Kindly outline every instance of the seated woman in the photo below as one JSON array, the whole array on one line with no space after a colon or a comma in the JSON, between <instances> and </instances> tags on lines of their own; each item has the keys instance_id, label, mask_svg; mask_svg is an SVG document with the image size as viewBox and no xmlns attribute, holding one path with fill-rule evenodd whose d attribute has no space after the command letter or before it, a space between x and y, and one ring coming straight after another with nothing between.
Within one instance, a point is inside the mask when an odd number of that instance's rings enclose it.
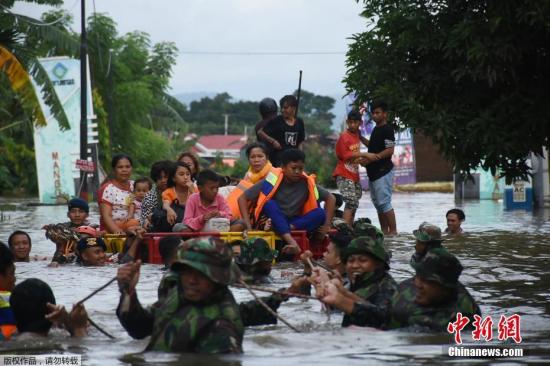
<instances>
[{"instance_id":1,"label":"seated woman","mask_svg":"<svg viewBox=\"0 0 550 366\"><path fill-rule=\"evenodd\" d=\"M227 201L232 213L233 218L240 218L241 214L239 209L238 200L240 196L244 193L244 191L265 178L272 169L272 165L268 159L268 148L262 143L256 142L249 145L246 149L246 155L249 162L249 168L243 179L238 184L235 188L227 197Z\"/></svg>"},{"instance_id":2,"label":"seated woman","mask_svg":"<svg viewBox=\"0 0 550 366\"><path fill-rule=\"evenodd\" d=\"M128 218L128 210L133 189L134 182L130 178L132 174L132 160L128 155L122 154L118 154L113 156L111 164L113 169L114 178L110 179L101 186L98 192L98 199L100 211L100 230L105 231L110 234L123 234L128 230L135 228L139 226L139 220Z\"/></svg>"},{"instance_id":3,"label":"seated woman","mask_svg":"<svg viewBox=\"0 0 550 366\"><path fill-rule=\"evenodd\" d=\"M197 176L200 171L200 168L199 159L197 155L189 151L184 151L186 152L181 153L177 160L177 161L182 162L186 164L190 167L191 173L191 177L193 182L196 182Z\"/></svg>"},{"instance_id":4,"label":"seated woman","mask_svg":"<svg viewBox=\"0 0 550 366\"><path fill-rule=\"evenodd\" d=\"M163 209L167 212L166 219L170 227L172 227L177 223L183 223L186 202L190 195L196 192L196 188L191 178L191 168L186 164L179 161L176 164L176 168L168 180L168 188L162 193Z\"/></svg>"}]
</instances>

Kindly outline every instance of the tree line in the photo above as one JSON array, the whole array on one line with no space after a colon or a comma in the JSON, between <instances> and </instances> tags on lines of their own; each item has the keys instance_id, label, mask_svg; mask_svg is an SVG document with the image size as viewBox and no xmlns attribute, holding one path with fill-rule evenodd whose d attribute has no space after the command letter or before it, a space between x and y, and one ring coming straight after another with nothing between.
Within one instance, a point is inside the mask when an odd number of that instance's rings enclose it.
<instances>
[{"instance_id":1,"label":"tree line","mask_svg":"<svg viewBox=\"0 0 550 366\"><path fill-rule=\"evenodd\" d=\"M192 145L193 141L185 143L182 137L191 132L199 135L224 133L223 114L230 114L229 133L242 134L246 128L252 140L255 123L259 121L258 101L236 101L227 93L221 93L211 98L203 98L186 106L167 92L178 50L173 42L152 43L147 32L136 31L121 35L114 20L104 14L95 13L87 18L87 37L94 111L98 122L100 163L108 168L112 154L123 151L134 158L134 171L140 175L147 175L150 165L155 161L173 158ZM43 14L40 20L5 12L0 14L0 44L21 63L22 68L43 88L46 102L51 107L61 129L68 128L68 122L48 80L37 62L37 58L64 55L79 58L79 34L71 30L72 16L61 8ZM12 193L33 194L37 192L36 173L33 145L33 124L43 124L36 99L25 97L13 87L13 80L5 73L0 73L0 194ZM301 114L311 135L329 135L333 117L329 110L334 106L334 99L302 90ZM30 0L36 3L61 6L62 0ZM230 174L242 172L241 161L234 172L226 167L218 167ZM5 3L6 9L13 7L13 0ZM316 147L311 154L320 154ZM312 164L316 172L319 165Z\"/></svg>"}]
</instances>

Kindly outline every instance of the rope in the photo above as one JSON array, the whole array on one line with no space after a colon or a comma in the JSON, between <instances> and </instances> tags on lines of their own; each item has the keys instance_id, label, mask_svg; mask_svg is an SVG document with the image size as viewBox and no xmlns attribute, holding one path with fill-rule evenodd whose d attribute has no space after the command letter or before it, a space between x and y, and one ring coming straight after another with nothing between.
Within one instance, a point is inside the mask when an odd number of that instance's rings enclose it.
<instances>
[{"instance_id":1,"label":"rope","mask_svg":"<svg viewBox=\"0 0 550 366\"><path fill-rule=\"evenodd\" d=\"M106 288L115 281L117 280L117 278L116 276L111 279L105 284L99 288L95 290L90 294L78 302L77 301L77 305L81 305L82 304L89 299L99 292Z\"/></svg>"},{"instance_id":2,"label":"rope","mask_svg":"<svg viewBox=\"0 0 550 366\"><path fill-rule=\"evenodd\" d=\"M250 286L246 284L243 280L241 280L241 284L251 293L255 300L271 314L280 320L286 325L297 333L301 333L298 329L293 326L281 316L267 305L267 304L256 295L250 287Z\"/></svg>"}]
</instances>

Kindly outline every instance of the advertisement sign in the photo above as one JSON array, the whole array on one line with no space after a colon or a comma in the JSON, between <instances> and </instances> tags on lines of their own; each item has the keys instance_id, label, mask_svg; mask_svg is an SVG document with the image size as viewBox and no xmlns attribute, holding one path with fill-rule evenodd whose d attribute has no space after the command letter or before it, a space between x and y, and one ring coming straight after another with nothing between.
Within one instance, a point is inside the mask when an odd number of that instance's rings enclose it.
<instances>
[{"instance_id":1,"label":"advertisement sign","mask_svg":"<svg viewBox=\"0 0 550 366\"><path fill-rule=\"evenodd\" d=\"M78 170L91 173L95 172L95 163L92 161L90 161L78 159L76 161L76 165L75 165Z\"/></svg>"},{"instance_id":2,"label":"advertisement sign","mask_svg":"<svg viewBox=\"0 0 550 366\"><path fill-rule=\"evenodd\" d=\"M40 203L53 203L64 202L66 198L75 195L75 179L79 178L80 173L74 164L80 155L80 61L66 57L54 57L56 58L38 59L50 79L67 116L71 128L64 131L60 130L58 122L53 116L49 107L45 104L40 87L35 84L35 89L39 91L38 96L48 124L43 127L34 127L34 140Z\"/></svg>"}]
</instances>

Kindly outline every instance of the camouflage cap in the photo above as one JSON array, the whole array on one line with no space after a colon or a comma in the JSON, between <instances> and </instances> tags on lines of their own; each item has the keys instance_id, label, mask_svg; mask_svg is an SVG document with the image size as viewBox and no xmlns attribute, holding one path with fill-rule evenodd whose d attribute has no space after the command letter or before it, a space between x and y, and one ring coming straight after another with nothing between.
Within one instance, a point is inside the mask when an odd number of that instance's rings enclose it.
<instances>
[{"instance_id":1,"label":"camouflage cap","mask_svg":"<svg viewBox=\"0 0 550 366\"><path fill-rule=\"evenodd\" d=\"M370 255L381 261L385 264L386 269L389 269L391 254L385 247L382 241L374 239L368 236L362 236L351 241L345 250L343 258L345 263L351 255L358 254L365 254Z\"/></svg>"},{"instance_id":2,"label":"camouflage cap","mask_svg":"<svg viewBox=\"0 0 550 366\"><path fill-rule=\"evenodd\" d=\"M356 237L367 236L371 238L376 241L379 241L383 247L384 239L384 233L377 227L371 224L369 218L362 218L355 221L353 225L353 232Z\"/></svg>"},{"instance_id":3,"label":"camouflage cap","mask_svg":"<svg viewBox=\"0 0 550 366\"><path fill-rule=\"evenodd\" d=\"M228 245L219 239L212 237L202 237L189 240L181 244L178 248L176 254L176 258L171 267L172 270L177 271L181 270L182 265L186 265L199 271L214 282L224 285L228 285L237 281L241 277L240 272L236 264L234 263L232 253Z\"/></svg>"},{"instance_id":4,"label":"camouflage cap","mask_svg":"<svg viewBox=\"0 0 550 366\"><path fill-rule=\"evenodd\" d=\"M279 251L270 249L268 242L265 239L257 237L251 237L245 240L239 240L234 242L233 245L240 245L240 254L234 258L238 264L245 265L253 265L259 262L266 261L270 262L277 257Z\"/></svg>"},{"instance_id":5,"label":"camouflage cap","mask_svg":"<svg viewBox=\"0 0 550 366\"><path fill-rule=\"evenodd\" d=\"M418 229L413 231L413 234L418 241L423 242L443 242L441 229L436 225L427 222L423 222Z\"/></svg>"},{"instance_id":6,"label":"camouflage cap","mask_svg":"<svg viewBox=\"0 0 550 366\"><path fill-rule=\"evenodd\" d=\"M458 259L444 248L434 248L427 253L423 259L414 266L416 270L416 275L426 280L436 282L445 287L454 288L458 285L458 280L463 268Z\"/></svg>"}]
</instances>

